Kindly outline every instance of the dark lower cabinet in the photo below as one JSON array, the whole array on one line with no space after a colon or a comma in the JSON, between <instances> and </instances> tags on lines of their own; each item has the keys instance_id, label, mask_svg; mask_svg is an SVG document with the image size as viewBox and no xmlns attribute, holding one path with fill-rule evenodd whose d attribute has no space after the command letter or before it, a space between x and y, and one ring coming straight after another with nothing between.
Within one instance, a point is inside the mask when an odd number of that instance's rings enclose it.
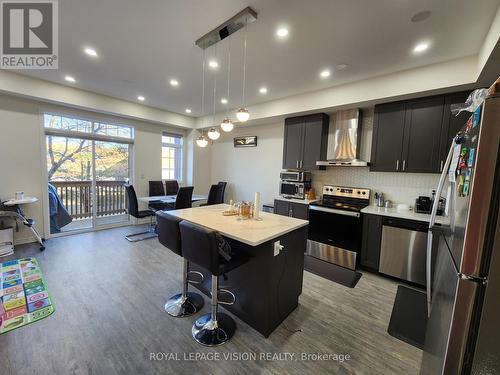
<instances>
[{"instance_id":1,"label":"dark lower cabinet","mask_svg":"<svg viewBox=\"0 0 500 375\"><path fill-rule=\"evenodd\" d=\"M363 214L362 243L360 265L365 268L376 271L379 269L380 250L382 230L382 221L383 217L378 215Z\"/></svg>"},{"instance_id":2,"label":"dark lower cabinet","mask_svg":"<svg viewBox=\"0 0 500 375\"><path fill-rule=\"evenodd\" d=\"M291 213L291 217L297 218L299 219L308 220L308 206L307 204L295 203L290 203Z\"/></svg>"},{"instance_id":3,"label":"dark lower cabinet","mask_svg":"<svg viewBox=\"0 0 500 375\"><path fill-rule=\"evenodd\" d=\"M274 202L274 213L280 215L292 217L305 220L308 220L308 205L306 204L290 202L285 201L276 199Z\"/></svg>"},{"instance_id":4,"label":"dark lower cabinet","mask_svg":"<svg viewBox=\"0 0 500 375\"><path fill-rule=\"evenodd\" d=\"M280 215L285 216L289 216L289 202L284 201L275 199L277 200L274 201L274 213Z\"/></svg>"}]
</instances>

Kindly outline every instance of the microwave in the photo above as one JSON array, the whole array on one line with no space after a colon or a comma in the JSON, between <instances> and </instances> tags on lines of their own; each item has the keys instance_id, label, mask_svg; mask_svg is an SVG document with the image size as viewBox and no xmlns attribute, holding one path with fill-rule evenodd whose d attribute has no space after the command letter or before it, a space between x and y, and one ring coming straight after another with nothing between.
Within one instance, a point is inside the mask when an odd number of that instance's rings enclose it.
<instances>
[{"instance_id":1,"label":"microwave","mask_svg":"<svg viewBox=\"0 0 500 375\"><path fill-rule=\"evenodd\" d=\"M310 182L301 182L285 181L281 181L280 184L279 195L283 197L288 198L305 199L306 194L308 190L309 190L311 186Z\"/></svg>"},{"instance_id":2,"label":"microwave","mask_svg":"<svg viewBox=\"0 0 500 375\"><path fill-rule=\"evenodd\" d=\"M311 180L311 172L305 171L282 171L280 174L280 180L284 181L301 182L310 182Z\"/></svg>"}]
</instances>

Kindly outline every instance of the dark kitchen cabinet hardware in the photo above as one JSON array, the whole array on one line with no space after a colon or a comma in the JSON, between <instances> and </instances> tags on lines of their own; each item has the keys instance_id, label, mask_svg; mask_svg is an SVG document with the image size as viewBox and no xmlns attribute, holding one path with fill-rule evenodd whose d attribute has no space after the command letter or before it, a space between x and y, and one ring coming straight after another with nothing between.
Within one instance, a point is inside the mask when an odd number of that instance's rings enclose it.
<instances>
[{"instance_id":1,"label":"dark kitchen cabinet hardware","mask_svg":"<svg viewBox=\"0 0 500 375\"><path fill-rule=\"evenodd\" d=\"M466 121L467 116L463 115L456 118L450 113L450 104L462 103L467 99L468 92L461 92L452 94L435 96L378 105L375 106L374 125L370 171L429 173L440 173L442 169L453 136Z\"/></svg>"},{"instance_id":2,"label":"dark kitchen cabinet hardware","mask_svg":"<svg viewBox=\"0 0 500 375\"><path fill-rule=\"evenodd\" d=\"M304 170L319 169L316 165L316 161L326 159L328 137L329 117L328 115L321 113L312 115L289 118L285 119L284 136L283 163L283 169L306 169Z\"/></svg>"},{"instance_id":3,"label":"dark kitchen cabinet hardware","mask_svg":"<svg viewBox=\"0 0 500 375\"><path fill-rule=\"evenodd\" d=\"M379 269L380 250L382 230L382 221L383 217L378 215L363 214L362 231L362 241L360 265L365 268L376 271Z\"/></svg>"},{"instance_id":4,"label":"dark kitchen cabinet hardware","mask_svg":"<svg viewBox=\"0 0 500 375\"><path fill-rule=\"evenodd\" d=\"M308 205L300 203L288 202L276 199L274 205L274 213L279 215L292 217L305 220L308 220Z\"/></svg>"}]
</instances>

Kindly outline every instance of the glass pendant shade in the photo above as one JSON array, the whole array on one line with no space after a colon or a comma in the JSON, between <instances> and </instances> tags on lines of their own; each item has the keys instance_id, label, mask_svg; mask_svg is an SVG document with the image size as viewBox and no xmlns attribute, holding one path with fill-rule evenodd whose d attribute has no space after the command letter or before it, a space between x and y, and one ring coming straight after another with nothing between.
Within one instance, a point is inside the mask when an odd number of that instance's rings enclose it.
<instances>
[{"instance_id":1,"label":"glass pendant shade","mask_svg":"<svg viewBox=\"0 0 500 375\"><path fill-rule=\"evenodd\" d=\"M207 146L208 145L208 141L202 134L196 141L196 142L198 146L203 148Z\"/></svg>"},{"instance_id":2,"label":"glass pendant shade","mask_svg":"<svg viewBox=\"0 0 500 375\"><path fill-rule=\"evenodd\" d=\"M215 128L211 128L208 132L208 137L212 140L217 140L220 136L220 132Z\"/></svg>"},{"instance_id":3,"label":"glass pendant shade","mask_svg":"<svg viewBox=\"0 0 500 375\"><path fill-rule=\"evenodd\" d=\"M234 125L230 119L229 118L225 118L221 123L221 127L223 131L227 132L231 132L233 130L234 126Z\"/></svg>"},{"instance_id":4,"label":"glass pendant shade","mask_svg":"<svg viewBox=\"0 0 500 375\"><path fill-rule=\"evenodd\" d=\"M239 108L236 114L237 119L241 122L245 122L249 120L250 115L247 109L245 108Z\"/></svg>"}]
</instances>

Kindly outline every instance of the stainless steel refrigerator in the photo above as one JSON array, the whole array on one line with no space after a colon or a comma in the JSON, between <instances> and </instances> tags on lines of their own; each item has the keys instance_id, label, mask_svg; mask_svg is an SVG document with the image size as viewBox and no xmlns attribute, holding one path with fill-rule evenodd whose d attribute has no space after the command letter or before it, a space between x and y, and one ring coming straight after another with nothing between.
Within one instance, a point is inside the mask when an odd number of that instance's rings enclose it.
<instances>
[{"instance_id":1,"label":"stainless steel refrigerator","mask_svg":"<svg viewBox=\"0 0 500 375\"><path fill-rule=\"evenodd\" d=\"M448 185L450 189L449 200L449 225L434 225L437 206L433 208L428 238L427 265L427 289L429 319L427 324L425 344L420 375L455 374L500 374L500 223L498 219L500 194L500 95L496 94L487 98L478 111L472 115L472 123L467 122L456 137L450 150L445 169L441 176L437 190L437 198L443 191L443 186Z\"/></svg>"}]
</instances>

